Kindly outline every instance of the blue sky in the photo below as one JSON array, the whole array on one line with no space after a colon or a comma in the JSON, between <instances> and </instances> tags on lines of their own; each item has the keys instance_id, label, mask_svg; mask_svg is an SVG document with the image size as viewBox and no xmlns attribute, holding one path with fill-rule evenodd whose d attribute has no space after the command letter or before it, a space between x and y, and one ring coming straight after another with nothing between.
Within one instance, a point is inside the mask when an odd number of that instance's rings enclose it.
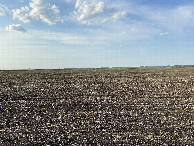
<instances>
[{"instance_id":1,"label":"blue sky","mask_svg":"<svg viewBox=\"0 0 194 146\"><path fill-rule=\"evenodd\" d=\"M122 66L163 65L188 64L194 64L194 40L194 2L190 0L131 0L5 0L0 0L0 69L7 69L46 68L92 67L101 67L105 66L109 67Z\"/></svg>"}]
</instances>

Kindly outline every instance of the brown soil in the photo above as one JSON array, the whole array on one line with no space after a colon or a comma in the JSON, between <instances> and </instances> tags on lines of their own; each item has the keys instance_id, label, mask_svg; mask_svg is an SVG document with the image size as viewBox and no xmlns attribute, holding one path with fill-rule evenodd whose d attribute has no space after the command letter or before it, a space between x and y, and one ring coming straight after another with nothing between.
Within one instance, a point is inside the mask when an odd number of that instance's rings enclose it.
<instances>
[{"instance_id":1,"label":"brown soil","mask_svg":"<svg viewBox=\"0 0 194 146\"><path fill-rule=\"evenodd\" d=\"M78 145L82 144L101 145L113 145L117 144L132 145L193 145L194 128L193 124L194 114L194 69L95 69L69 69L65 70L42 70L20 71L0 71L0 145Z\"/></svg>"}]
</instances>

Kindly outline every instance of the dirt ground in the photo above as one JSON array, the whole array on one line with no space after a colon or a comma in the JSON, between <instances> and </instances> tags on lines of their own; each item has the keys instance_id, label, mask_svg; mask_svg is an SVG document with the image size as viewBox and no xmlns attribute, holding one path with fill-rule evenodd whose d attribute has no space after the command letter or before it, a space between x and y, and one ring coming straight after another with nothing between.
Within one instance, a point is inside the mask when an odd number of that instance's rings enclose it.
<instances>
[{"instance_id":1,"label":"dirt ground","mask_svg":"<svg viewBox=\"0 0 194 146\"><path fill-rule=\"evenodd\" d=\"M194 127L193 123L194 115L194 69L189 68L183 69L76 69L54 70L4 71L0 71L0 145L79 145L83 144L88 145L161 145L194 145Z\"/></svg>"}]
</instances>

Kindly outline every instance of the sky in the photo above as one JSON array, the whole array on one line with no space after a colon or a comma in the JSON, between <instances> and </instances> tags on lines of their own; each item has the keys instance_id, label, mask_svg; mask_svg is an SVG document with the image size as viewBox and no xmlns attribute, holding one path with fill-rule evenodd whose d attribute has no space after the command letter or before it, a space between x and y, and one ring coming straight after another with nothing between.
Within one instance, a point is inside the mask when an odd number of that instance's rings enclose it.
<instances>
[{"instance_id":1,"label":"sky","mask_svg":"<svg viewBox=\"0 0 194 146\"><path fill-rule=\"evenodd\" d=\"M117 67L152 66L165 65L190 65L194 64L194 1L190 0L99 0L0 0L0 69L21 69L71 68Z\"/></svg>"}]
</instances>

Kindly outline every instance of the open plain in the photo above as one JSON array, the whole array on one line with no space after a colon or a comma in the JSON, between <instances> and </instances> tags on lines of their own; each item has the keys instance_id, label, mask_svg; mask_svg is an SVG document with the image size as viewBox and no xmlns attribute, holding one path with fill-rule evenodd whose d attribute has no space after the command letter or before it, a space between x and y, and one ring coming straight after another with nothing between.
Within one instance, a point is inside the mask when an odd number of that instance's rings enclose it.
<instances>
[{"instance_id":1,"label":"open plain","mask_svg":"<svg viewBox=\"0 0 194 146\"><path fill-rule=\"evenodd\" d=\"M194 127L193 123L194 115L194 69L190 68L185 68L175 69L170 68L168 69L76 69L54 70L37 70L15 71L0 71L0 145L79 145L83 144L90 145L116 145L120 144L127 145L193 145Z\"/></svg>"}]
</instances>

